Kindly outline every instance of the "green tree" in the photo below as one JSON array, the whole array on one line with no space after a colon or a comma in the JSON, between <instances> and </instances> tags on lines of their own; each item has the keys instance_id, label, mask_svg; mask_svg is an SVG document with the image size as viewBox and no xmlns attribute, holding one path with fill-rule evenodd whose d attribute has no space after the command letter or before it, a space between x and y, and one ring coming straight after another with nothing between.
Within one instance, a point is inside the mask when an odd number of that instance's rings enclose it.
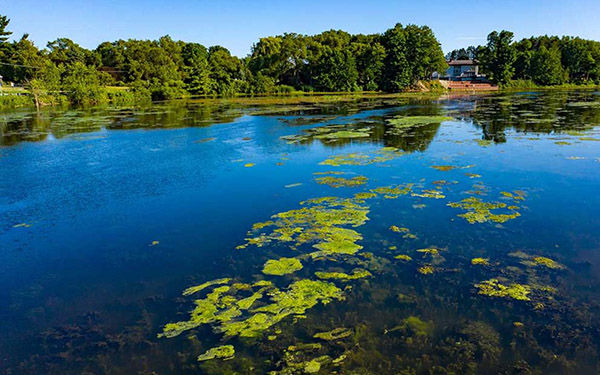
<instances>
[{"instance_id":1,"label":"green tree","mask_svg":"<svg viewBox=\"0 0 600 375\"><path fill-rule=\"evenodd\" d=\"M65 66L65 73L62 82L62 88L71 103L78 104L98 104L107 101L106 90L100 84L98 72L95 68L87 66L81 62L74 62L73 64Z\"/></svg>"},{"instance_id":2,"label":"green tree","mask_svg":"<svg viewBox=\"0 0 600 375\"><path fill-rule=\"evenodd\" d=\"M402 25L399 22L395 27L387 30L382 37L382 43L386 52L386 57L384 61L384 66L382 80L380 87L384 90L391 92L396 92L406 89L411 83L411 74L410 69L406 55L406 34Z\"/></svg>"},{"instance_id":3,"label":"green tree","mask_svg":"<svg viewBox=\"0 0 600 375\"><path fill-rule=\"evenodd\" d=\"M315 75L314 79L316 88L322 91L353 91L357 90L357 86L358 72L356 68L356 63L350 51L346 50L334 49L326 46L320 57L316 62L314 71Z\"/></svg>"},{"instance_id":4,"label":"green tree","mask_svg":"<svg viewBox=\"0 0 600 375\"><path fill-rule=\"evenodd\" d=\"M549 50L543 45L539 50L534 53L531 62L531 76L534 82L541 85L558 85L564 83L566 79L564 70L561 63L561 56L558 48L553 48Z\"/></svg>"},{"instance_id":5,"label":"green tree","mask_svg":"<svg viewBox=\"0 0 600 375\"><path fill-rule=\"evenodd\" d=\"M488 75L489 79L496 83L503 84L508 82L514 76L514 63L516 59L516 49L512 41L514 33L504 30L499 33L496 30L489 34L487 38L488 42L486 46L480 48L477 53L483 69Z\"/></svg>"}]
</instances>

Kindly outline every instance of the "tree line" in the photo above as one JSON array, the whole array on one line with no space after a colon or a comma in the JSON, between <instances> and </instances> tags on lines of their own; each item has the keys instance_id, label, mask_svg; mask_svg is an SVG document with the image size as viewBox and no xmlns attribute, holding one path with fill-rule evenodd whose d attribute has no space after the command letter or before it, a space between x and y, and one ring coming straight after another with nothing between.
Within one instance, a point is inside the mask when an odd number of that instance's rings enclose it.
<instances>
[{"instance_id":1,"label":"tree line","mask_svg":"<svg viewBox=\"0 0 600 375\"><path fill-rule=\"evenodd\" d=\"M512 32L504 30L499 32L495 31L489 34L487 38L487 44L482 46L473 46L452 51L446 57L450 59L475 59L479 60L482 70L491 81L506 86L531 83L536 85L549 86L565 84L600 84L600 42L576 37L541 36L526 38L519 41L513 41L514 36Z\"/></svg>"},{"instance_id":2,"label":"tree line","mask_svg":"<svg viewBox=\"0 0 600 375\"><path fill-rule=\"evenodd\" d=\"M251 54L243 58L235 57L223 46L206 47L200 44L177 41L166 35L157 40L122 40L102 43L91 51L64 37L48 43L45 49L38 49L29 39L27 34L18 40L8 43L8 17L0 16L0 74L8 81L28 86L35 93L45 94L63 92L73 103L100 102L107 94L105 86L122 86L139 96L159 100L185 97L190 95L221 96L286 93L298 90L336 92L359 91L379 91L398 92L406 89L423 79L428 79L433 72L446 69L446 62L440 45L430 27L398 24L381 34L353 35L341 30L330 30L313 36L290 33L262 38L252 46Z\"/></svg>"}]
</instances>

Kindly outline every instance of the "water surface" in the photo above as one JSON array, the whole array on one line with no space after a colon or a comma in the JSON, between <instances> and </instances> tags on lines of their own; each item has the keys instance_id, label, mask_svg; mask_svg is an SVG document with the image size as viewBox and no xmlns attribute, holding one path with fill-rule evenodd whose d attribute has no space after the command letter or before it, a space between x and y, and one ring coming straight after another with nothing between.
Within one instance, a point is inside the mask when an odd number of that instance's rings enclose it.
<instances>
[{"instance_id":1,"label":"water surface","mask_svg":"<svg viewBox=\"0 0 600 375\"><path fill-rule=\"evenodd\" d=\"M159 104L144 109L118 108L42 112L16 111L0 115L0 298L0 369L7 374L250 374L258 373L421 374L597 374L600 368L600 172L600 95L588 92L538 92L425 99L372 99L340 104L304 104L280 106L205 105L201 103ZM340 290L332 299L316 293L316 303L248 336L219 332L231 324L246 321L305 279ZM231 278L215 305L222 312L258 289L247 285L265 280L273 283L254 304L236 316L193 326L174 337L157 337L169 322L188 322L195 300L208 299L217 285L183 297L184 289L218 278ZM311 207L310 198L333 197L366 215L367 220L294 224L251 229L279 213ZM350 241L362 248L353 252L313 254L328 240L341 249L330 233L286 240L273 229L295 227L309 234L316 229L355 231L361 238ZM262 273L265 262L283 257L300 259L303 269L281 276ZM235 347L235 358L198 361L196 357L221 344ZM353 273L356 269L371 274L355 280L323 279L318 272ZM349 334L331 341L313 335L347 327ZM309 214L339 209L331 198ZM460 208L463 199L476 199L480 210ZM408 188L397 196L380 187ZM481 204L495 205L488 216L481 212Z\"/></svg>"}]
</instances>

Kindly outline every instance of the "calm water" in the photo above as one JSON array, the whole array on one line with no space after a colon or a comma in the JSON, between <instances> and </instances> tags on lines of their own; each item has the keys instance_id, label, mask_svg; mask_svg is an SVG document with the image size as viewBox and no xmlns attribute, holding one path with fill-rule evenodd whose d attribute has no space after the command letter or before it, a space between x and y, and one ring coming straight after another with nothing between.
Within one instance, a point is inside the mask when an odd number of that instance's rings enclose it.
<instances>
[{"instance_id":1,"label":"calm water","mask_svg":"<svg viewBox=\"0 0 600 375\"><path fill-rule=\"evenodd\" d=\"M434 100L374 99L334 105L256 106L187 104L154 106L146 109L101 109L36 113L22 111L0 114L0 373L13 374L256 374L265 373L422 374L599 374L600 368L600 97L599 92L533 92L501 95L452 97ZM220 318L192 325L175 337L157 337L168 322L188 322L196 300L210 301ZM276 307L281 319L256 329L251 336L219 331L256 317L264 307ZM340 213L330 200L320 205L300 202L319 197L337 197L351 207L349 215L366 214L367 219L315 220L320 213ZM282 276L262 273L265 261L296 257L304 268ZM284 222L251 231L253 224L307 206L308 219ZM312 279L312 286L327 286L334 296L312 291L302 297L315 300L299 309L294 285ZM220 314L257 291L254 281L273 281L250 306L227 318ZM363 247L340 255L332 231L350 229L361 237L347 241ZM236 357L199 362L196 357L220 345L233 345ZM353 280L327 279L320 272L341 272L354 275L353 270L369 271L369 276ZM223 277L233 280L184 296L185 288ZM337 328L347 328L335 341L312 336ZM314 255L322 242L334 243L333 249ZM273 231L296 229L290 241ZM395 195L377 187L408 187ZM337 179L328 182L341 188L318 183L323 176ZM465 198L477 203L471 210L460 203ZM293 301L290 306L276 300L284 295ZM375 192L367 197L353 198L359 192ZM256 243L237 250L250 237ZM214 289L231 285L220 295Z\"/></svg>"}]
</instances>

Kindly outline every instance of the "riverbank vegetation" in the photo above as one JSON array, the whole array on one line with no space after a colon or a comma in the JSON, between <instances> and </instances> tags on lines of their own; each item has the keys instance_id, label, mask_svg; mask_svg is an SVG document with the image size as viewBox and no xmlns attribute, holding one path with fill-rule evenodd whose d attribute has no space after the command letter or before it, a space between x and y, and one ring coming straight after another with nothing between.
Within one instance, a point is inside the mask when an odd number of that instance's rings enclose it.
<instances>
[{"instance_id":1,"label":"riverbank vegetation","mask_svg":"<svg viewBox=\"0 0 600 375\"><path fill-rule=\"evenodd\" d=\"M0 108L70 104L81 105L147 103L151 101L196 97L224 97L280 95L303 95L319 93L400 92L411 89L436 92L445 90L437 81L428 81L433 73L445 71L447 66L440 44L430 27L398 24L382 33L374 34L350 34L341 30L330 30L311 36L292 33L261 38L253 45L251 53L242 59L234 56L223 46L206 47L198 43L177 41L168 36L153 40L122 40L101 43L97 48L90 50L82 47L70 39L62 38L49 42L45 48L39 50L25 33L19 40L9 41L9 18L0 15L0 73L6 82L12 82L26 90L0 96ZM481 61L482 70L492 81L507 89L516 89L564 85L591 86L600 83L600 42L568 37L534 37L514 43L511 31L489 33L487 45L452 51L447 58L475 58Z\"/></svg>"},{"instance_id":2,"label":"riverbank vegetation","mask_svg":"<svg viewBox=\"0 0 600 375\"><path fill-rule=\"evenodd\" d=\"M511 89L519 89L545 87L571 88L576 87L597 87L600 83L600 42L573 37L543 36L525 38L519 41L513 41L514 33L504 30L500 32L494 31L488 35L487 44L483 46L472 46L450 52L446 57L450 59L475 59L479 60L482 70L492 82L499 84L502 88Z\"/></svg>"},{"instance_id":3,"label":"riverbank vegetation","mask_svg":"<svg viewBox=\"0 0 600 375\"><path fill-rule=\"evenodd\" d=\"M4 36L0 43L0 74L8 81L27 87L38 105L55 104L57 95L74 104L96 104L109 101L118 102L149 100L166 100L192 96L215 97L232 97L240 95L274 95L298 92L347 92L370 91L400 92L417 84L419 80L428 79L432 73L447 68L439 41L427 26L397 25L381 34L355 35L339 30L331 30L312 36L290 33L262 38L253 46L251 54L243 59L233 56L222 46L206 47L200 44L173 40L168 35L156 40L122 40L101 43L95 50L85 49L70 39L62 38L48 43L45 49L38 49L29 39L27 34L18 40L8 43L8 19L4 15L0 30Z\"/></svg>"}]
</instances>

